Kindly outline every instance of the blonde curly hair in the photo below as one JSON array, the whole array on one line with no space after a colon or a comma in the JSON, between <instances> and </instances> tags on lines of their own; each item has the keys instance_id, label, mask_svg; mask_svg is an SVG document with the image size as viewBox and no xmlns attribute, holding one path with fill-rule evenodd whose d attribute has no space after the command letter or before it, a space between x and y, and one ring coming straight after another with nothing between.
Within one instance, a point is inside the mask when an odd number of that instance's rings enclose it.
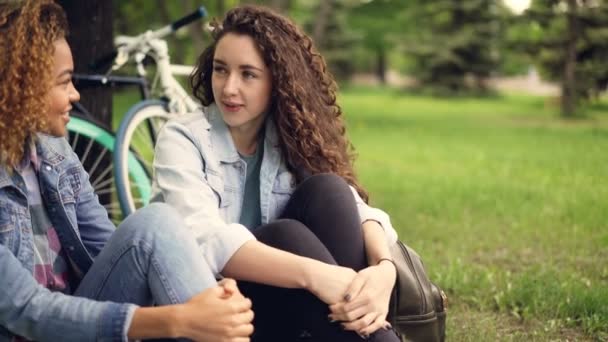
<instances>
[{"instance_id":1,"label":"blonde curly hair","mask_svg":"<svg viewBox=\"0 0 608 342\"><path fill-rule=\"evenodd\" d=\"M51 0L36 0L12 1L0 2L0 73L0 164L12 169L23 157L25 142L37 132L45 130L47 123L46 116L47 104L46 95L51 87L53 64L54 42L66 36L68 29L66 16L62 8Z\"/></svg>"},{"instance_id":2,"label":"blonde curly hair","mask_svg":"<svg viewBox=\"0 0 608 342\"><path fill-rule=\"evenodd\" d=\"M337 86L332 75L328 70L324 59L316 49L311 39L289 19L267 8L253 5L246 5L230 9L221 23L214 23L213 42L200 56L195 70L190 79L194 95L204 106L214 102L211 80L215 48L219 40L228 33L250 36L256 43L265 63L271 71L273 88L270 112L278 130L281 150L289 162L289 166L301 182L304 174L332 173L339 175L355 188L364 200L368 201L368 194L357 179L354 170L354 149L347 137L342 110L336 100ZM302 169L307 170L303 174L297 171Z\"/></svg>"}]
</instances>

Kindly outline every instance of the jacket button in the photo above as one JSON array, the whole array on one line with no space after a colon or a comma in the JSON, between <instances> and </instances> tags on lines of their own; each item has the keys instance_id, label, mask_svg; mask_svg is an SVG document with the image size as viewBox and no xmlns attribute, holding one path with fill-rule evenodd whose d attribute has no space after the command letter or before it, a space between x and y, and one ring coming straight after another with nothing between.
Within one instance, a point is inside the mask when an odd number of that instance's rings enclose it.
<instances>
[{"instance_id":1,"label":"jacket button","mask_svg":"<svg viewBox=\"0 0 608 342\"><path fill-rule=\"evenodd\" d=\"M72 246L68 246L68 250L73 251L74 251L74 247Z\"/></svg>"},{"instance_id":2,"label":"jacket button","mask_svg":"<svg viewBox=\"0 0 608 342\"><path fill-rule=\"evenodd\" d=\"M47 171L51 171L52 168L50 167L52 166L46 165L45 168Z\"/></svg>"}]
</instances>

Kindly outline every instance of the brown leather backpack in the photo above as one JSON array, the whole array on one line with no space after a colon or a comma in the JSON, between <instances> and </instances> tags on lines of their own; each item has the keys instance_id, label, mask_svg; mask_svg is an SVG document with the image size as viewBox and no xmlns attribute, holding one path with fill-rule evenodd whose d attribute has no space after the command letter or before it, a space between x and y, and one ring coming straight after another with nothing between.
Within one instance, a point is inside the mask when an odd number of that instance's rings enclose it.
<instances>
[{"instance_id":1,"label":"brown leather backpack","mask_svg":"<svg viewBox=\"0 0 608 342\"><path fill-rule=\"evenodd\" d=\"M445 338L445 324L447 304L447 298L444 292L429 280L421 259L415 251L398 240L392 248L391 252L397 271L397 281L389 305L388 320L396 331L400 334L403 341L436 341L443 342Z\"/></svg>"}]
</instances>

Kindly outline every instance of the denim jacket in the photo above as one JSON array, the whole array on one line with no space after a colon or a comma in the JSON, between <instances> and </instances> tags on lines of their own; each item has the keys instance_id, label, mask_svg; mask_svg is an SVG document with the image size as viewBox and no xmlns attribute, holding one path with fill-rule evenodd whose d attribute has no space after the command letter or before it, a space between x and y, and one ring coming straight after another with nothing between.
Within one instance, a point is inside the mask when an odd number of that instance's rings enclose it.
<instances>
[{"instance_id":1,"label":"denim jacket","mask_svg":"<svg viewBox=\"0 0 608 342\"><path fill-rule=\"evenodd\" d=\"M17 172L9 173L5 167L0 166L0 290L0 341L11 341L12 333L34 340L61 341L119 341L126 340L125 322L128 311L133 309L132 305L100 302L53 292L38 284L33 276L34 252L32 221L30 216L25 182ZM92 265L93 259L101 250L115 228L108 218L105 210L99 203L85 171L65 139L40 134L35 139L38 158L41 162L38 176L41 194L51 221L55 228L63 248L77 277L84 275ZM78 284L69 284L74 290Z\"/></svg>"},{"instance_id":2,"label":"denim jacket","mask_svg":"<svg viewBox=\"0 0 608 342\"><path fill-rule=\"evenodd\" d=\"M240 158L228 129L216 105L212 104L203 113L197 112L184 115L170 121L165 125L157 141L154 163L153 201L163 201L171 205L180 212L195 235L207 262L217 276L235 252L246 242L254 238L250 231L244 226L238 223L241 212L247 171L247 163ZM272 120L266 120L264 143L264 152L260 173L260 194L261 222L265 224L277 218L281 213L296 187L295 176L287 168L286 162L280 150L278 136ZM388 243L394 243L398 237L387 214L364 203L355 190L351 187L356 200L361 221L372 220L377 221L384 227Z\"/></svg>"}]
</instances>

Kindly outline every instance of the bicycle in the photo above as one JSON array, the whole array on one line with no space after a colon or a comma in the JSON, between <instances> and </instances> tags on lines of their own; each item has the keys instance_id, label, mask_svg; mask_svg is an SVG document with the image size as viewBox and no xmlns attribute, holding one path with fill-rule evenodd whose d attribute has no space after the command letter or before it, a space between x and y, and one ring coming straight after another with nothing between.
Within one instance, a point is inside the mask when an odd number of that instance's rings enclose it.
<instances>
[{"instance_id":1,"label":"bicycle","mask_svg":"<svg viewBox=\"0 0 608 342\"><path fill-rule=\"evenodd\" d=\"M68 125L68 139L89 174L95 190L112 220L118 223L136 209L148 203L151 193L152 160L156 135L172 114L199 109L199 105L190 97L173 76L175 74L189 74L192 69L170 64L167 43L162 38L174 32L181 27L208 15L205 9L202 5L198 10L158 30L146 32L134 37L118 36L114 39L117 50L95 62L97 68L111 63L112 67L106 74L94 75L74 75L75 81L92 82L103 86L126 85L138 85L142 99L129 109L121 122L116 135L112 134L111 129L97 122L83 106L75 104L72 118ZM150 57L156 62L162 93L162 99L151 99L153 87L147 81L144 60L146 56ZM137 69L137 77L114 76L110 74L123 67L133 56ZM103 159L111 155L112 163L106 163L106 168L98 169Z\"/></svg>"}]
</instances>

